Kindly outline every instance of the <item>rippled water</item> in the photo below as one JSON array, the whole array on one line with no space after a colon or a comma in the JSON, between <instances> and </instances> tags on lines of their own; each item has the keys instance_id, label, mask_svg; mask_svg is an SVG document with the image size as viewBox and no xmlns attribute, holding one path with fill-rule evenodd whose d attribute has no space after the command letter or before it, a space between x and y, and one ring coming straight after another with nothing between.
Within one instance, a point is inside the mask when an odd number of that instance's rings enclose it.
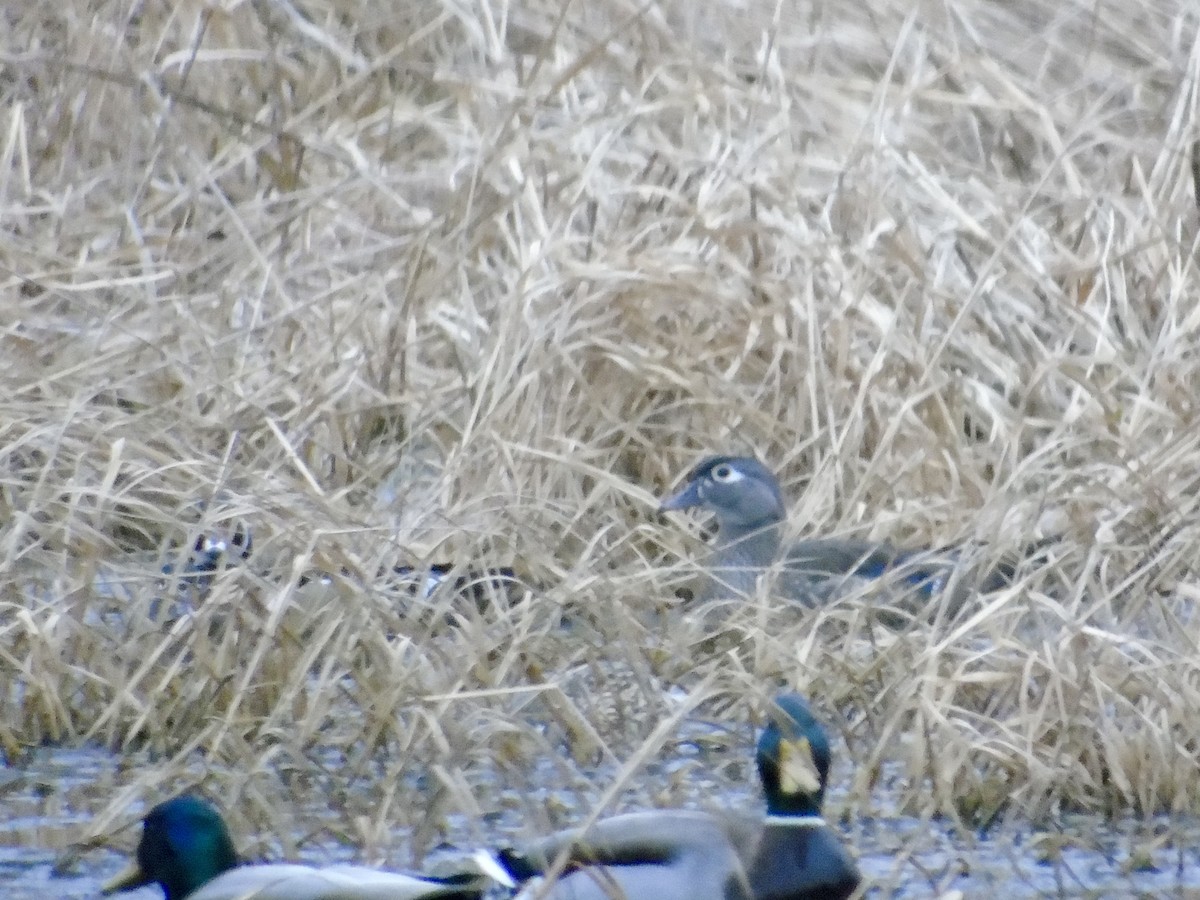
<instances>
[{"instance_id":1,"label":"rippled water","mask_svg":"<svg viewBox=\"0 0 1200 900\"><path fill-rule=\"evenodd\" d=\"M98 896L100 883L124 865L122 854L106 849L94 850L81 858L77 866L60 873L56 868L64 852L90 818L91 812L75 801L82 795L95 795L117 770L117 757L96 750L48 750L39 753L23 768L6 768L0 775L0 799L5 813L0 824L0 894L12 898L58 897L69 898Z\"/></svg>"},{"instance_id":2,"label":"rippled water","mask_svg":"<svg viewBox=\"0 0 1200 900\"><path fill-rule=\"evenodd\" d=\"M1087 816L1067 817L1056 835L1003 827L984 838L968 839L948 825L884 813L870 820L854 822L842 829L872 887L868 897L935 898L957 889L966 897L1147 897L1200 896L1200 823L1192 819L1131 821L1111 825ZM101 883L125 865L125 855L103 847L68 853L97 809L118 791L129 761L102 750L46 749L35 754L25 766L0 772L0 795L6 815L0 825L0 895L7 898L98 897ZM302 843L301 859L317 863L352 859L353 848ZM487 825L500 838L519 835L521 823L511 814L497 814ZM725 790L735 805L755 802L749 792L716 781L700 788L712 792ZM1131 853L1144 850L1156 868L1130 871ZM467 845L478 830L464 820L450 824ZM134 898L161 896L155 888L127 895ZM652 780L664 776L661 763L646 770ZM876 807L886 810L886 795ZM398 833L397 845L407 839ZM1038 862L1054 856L1056 862Z\"/></svg>"}]
</instances>

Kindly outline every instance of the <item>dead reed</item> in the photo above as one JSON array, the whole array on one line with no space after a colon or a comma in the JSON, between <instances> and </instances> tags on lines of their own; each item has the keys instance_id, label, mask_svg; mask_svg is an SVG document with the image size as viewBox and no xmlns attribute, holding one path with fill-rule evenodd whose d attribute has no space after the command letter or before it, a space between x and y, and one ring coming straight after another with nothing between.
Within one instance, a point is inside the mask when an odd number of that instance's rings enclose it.
<instances>
[{"instance_id":1,"label":"dead reed","mask_svg":"<svg viewBox=\"0 0 1200 900\"><path fill-rule=\"evenodd\" d=\"M262 828L309 816L371 853L406 826L416 854L437 843L451 816L583 817L563 796L601 797L627 763L673 756L670 687L686 691L685 708L740 727L727 741L742 760L761 701L784 683L808 691L847 742L845 809L866 816L883 784L915 815L950 814L973 826L1007 814L1042 819L1066 807L1107 813L1200 810L1196 485L1200 479L1200 296L1196 285L1198 17L1191 4L1164 0L1133 14L1085 3L585 3L307 3L19 4L4 11L0 145L0 355L0 743L9 759L42 742L97 742L141 761L97 810L95 829L127 816L130 802L201 782ZM653 498L702 452L753 451L785 473L797 528L931 543L1062 538L1014 590L970 605L962 616L893 630L872 620L882 596L851 597L815 614L760 599L695 617L672 596L697 546L654 514ZM195 614L166 625L150 616L165 552L217 523L250 521L259 547L249 566L222 574ZM414 559L514 566L538 586L522 601L414 612L412 598L383 571ZM650 802L687 802L703 764L673 782L651 777ZM564 808L529 810L522 787L557 778ZM300 582L310 570L343 573L326 585Z\"/></svg>"}]
</instances>

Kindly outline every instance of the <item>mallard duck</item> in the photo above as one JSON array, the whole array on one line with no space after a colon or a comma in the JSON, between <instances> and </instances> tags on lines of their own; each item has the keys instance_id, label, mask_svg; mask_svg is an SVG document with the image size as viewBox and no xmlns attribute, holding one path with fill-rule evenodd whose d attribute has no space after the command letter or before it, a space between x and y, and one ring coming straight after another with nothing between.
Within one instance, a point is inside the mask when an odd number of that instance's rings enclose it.
<instances>
[{"instance_id":1,"label":"mallard duck","mask_svg":"<svg viewBox=\"0 0 1200 900\"><path fill-rule=\"evenodd\" d=\"M162 887L166 900L366 900L415 900L421 898L479 898L491 882L475 872L444 878L380 871L365 867L344 865L322 868L293 864L240 865L228 830L218 811L198 797L184 795L155 806L146 817L135 863L105 884L101 892L107 895L157 883Z\"/></svg>"},{"instance_id":2,"label":"mallard duck","mask_svg":"<svg viewBox=\"0 0 1200 900\"><path fill-rule=\"evenodd\" d=\"M564 831L519 850L501 850L497 859L514 880L523 881L547 873L561 857L567 866L546 894L543 885L529 890L528 896L565 900L599 900L614 897L692 900L751 898L758 900L841 900L854 893L861 879L856 866L820 813L832 754L827 734L800 695L790 694L777 698L773 715L757 743L756 760L768 810L764 819L750 820L695 811L657 810L605 818L586 830Z\"/></svg>"},{"instance_id":3,"label":"mallard duck","mask_svg":"<svg viewBox=\"0 0 1200 900\"><path fill-rule=\"evenodd\" d=\"M768 811L748 875L755 900L837 900L851 896L861 880L857 868L820 813L832 754L827 734L802 697L794 693L776 698L774 714L757 742L756 760Z\"/></svg>"},{"instance_id":4,"label":"mallard duck","mask_svg":"<svg viewBox=\"0 0 1200 900\"><path fill-rule=\"evenodd\" d=\"M717 529L713 551L707 566L709 579L700 592L701 600L754 594L758 577L782 560L783 565L776 588L782 595L814 605L847 577L870 579L891 575L911 589L926 597L942 590L955 576L957 550L899 549L888 543L854 539L812 539L799 541L784 551L782 542L787 506L777 478L765 465L751 457L713 456L703 460L689 472L682 489L661 501L660 512L702 508L715 514ZM986 593L1010 585L1015 573L1015 563L1008 562L971 581L974 590Z\"/></svg>"}]
</instances>

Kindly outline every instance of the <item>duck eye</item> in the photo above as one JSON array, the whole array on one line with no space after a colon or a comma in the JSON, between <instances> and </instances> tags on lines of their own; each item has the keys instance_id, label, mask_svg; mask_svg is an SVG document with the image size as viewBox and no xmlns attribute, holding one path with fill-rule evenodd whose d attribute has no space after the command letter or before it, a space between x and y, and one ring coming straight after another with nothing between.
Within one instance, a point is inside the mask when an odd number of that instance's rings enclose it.
<instances>
[{"instance_id":1,"label":"duck eye","mask_svg":"<svg viewBox=\"0 0 1200 900\"><path fill-rule=\"evenodd\" d=\"M737 474L731 465L727 464L720 464L712 469L712 475L715 481L727 483L736 480Z\"/></svg>"}]
</instances>

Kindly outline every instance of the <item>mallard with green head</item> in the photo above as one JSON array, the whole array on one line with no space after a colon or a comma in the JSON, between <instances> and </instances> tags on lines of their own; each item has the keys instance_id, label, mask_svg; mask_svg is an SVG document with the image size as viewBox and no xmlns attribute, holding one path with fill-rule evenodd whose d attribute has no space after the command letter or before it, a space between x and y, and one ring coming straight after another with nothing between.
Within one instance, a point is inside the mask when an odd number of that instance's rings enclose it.
<instances>
[{"instance_id":1,"label":"mallard with green head","mask_svg":"<svg viewBox=\"0 0 1200 900\"><path fill-rule=\"evenodd\" d=\"M157 805L145 816L143 834L137 850L136 862L103 886L106 895L157 883L162 887L166 900L379 900L417 900L421 898L480 898L492 882L483 875L472 873L439 878L407 873L396 873L349 865L319 868L295 864L240 865L228 830L218 811L198 797L185 795Z\"/></svg>"},{"instance_id":2,"label":"mallard with green head","mask_svg":"<svg viewBox=\"0 0 1200 900\"><path fill-rule=\"evenodd\" d=\"M553 885L540 884L521 895L559 900L608 900L612 898L649 898L653 900L842 900L852 895L861 881L856 865L820 814L832 752L827 734L800 696L791 694L779 697L758 743L756 757L767 806L767 817L750 821L698 811L657 810L606 818L586 829L561 832L518 850L501 850L497 860L517 882L561 871Z\"/></svg>"},{"instance_id":3,"label":"mallard with green head","mask_svg":"<svg viewBox=\"0 0 1200 900\"><path fill-rule=\"evenodd\" d=\"M755 900L839 900L853 894L861 880L856 866L820 813L832 754L828 736L803 698L794 693L777 697L772 715L757 744L756 762L766 798L767 815L748 875Z\"/></svg>"}]
</instances>

